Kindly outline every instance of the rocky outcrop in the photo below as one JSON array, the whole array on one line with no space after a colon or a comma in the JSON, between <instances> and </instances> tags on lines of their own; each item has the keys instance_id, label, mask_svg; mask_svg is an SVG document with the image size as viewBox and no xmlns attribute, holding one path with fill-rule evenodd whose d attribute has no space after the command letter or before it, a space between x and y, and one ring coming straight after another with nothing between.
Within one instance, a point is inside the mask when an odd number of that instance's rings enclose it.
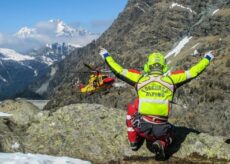
<instances>
[{"instance_id":1,"label":"rocky outcrop","mask_svg":"<svg viewBox=\"0 0 230 164\"><path fill-rule=\"evenodd\" d=\"M28 152L35 152L52 154L57 155L65 155L85 159L99 163L106 163L109 161L130 160L138 156L144 158L152 159L154 162L154 155L144 146L137 152L131 152L127 139L125 120L125 111L117 108L107 108L101 105L95 104L74 104L60 108L49 117L41 117L41 121L33 124L28 128L24 143L25 150ZM220 137L212 137L207 134L200 133L199 135L197 131L190 129L181 127L177 127L177 136L174 144L171 148L169 154L173 156L171 160L192 158L193 154L196 153L205 159L221 159L230 160L230 145L226 144L224 138Z\"/></svg>"},{"instance_id":2,"label":"rocky outcrop","mask_svg":"<svg viewBox=\"0 0 230 164\"><path fill-rule=\"evenodd\" d=\"M39 111L40 110L33 105L32 104L22 100L7 100L0 103L0 112L6 113L6 114L10 116L0 116L0 151L7 152L15 152L19 151L24 152L24 148L22 142L23 138L25 134L25 131L30 125L35 118L35 116Z\"/></svg>"},{"instance_id":3,"label":"rocky outcrop","mask_svg":"<svg viewBox=\"0 0 230 164\"><path fill-rule=\"evenodd\" d=\"M49 111L32 112L31 116L34 119L29 119L29 126L28 126L22 130L19 126L8 126L14 122L9 119L7 120L0 117L0 129L1 133L0 138L1 152L15 152L19 151L29 153L36 153L60 156L67 156L89 160L95 163L107 163L111 162L118 163L143 163L143 161L151 163L157 163L154 158L154 155L143 145L141 149L137 152L131 151L127 138L125 119L126 114L125 111L117 108L109 108L102 105L94 104L74 104L57 109L55 112L50 113ZM199 132L195 130L178 126L176 129L176 136L173 145L169 148L167 161L171 163L197 162L210 162L217 161L230 162L230 145L227 138L219 137L213 137L207 134ZM4 108L8 109L12 106L19 103L11 100L11 104L8 100L5 104ZM21 102L18 104L25 104L21 108L34 107L26 102L19 101ZM24 115L17 115L22 119ZM18 106L16 110L22 110Z\"/></svg>"},{"instance_id":4,"label":"rocky outcrop","mask_svg":"<svg viewBox=\"0 0 230 164\"><path fill-rule=\"evenodd\" d=\"M32 125L28 128L27 132L28 136L27 135L25 139L24 146L27 152L37 152L49 154L60 155L64 155L86 159L100 163L121 158L123 154L127 155L131 155L134 153L128 148L128 144L126 139L125 116L124 111L118 109L112 108L105 108L104 106L95 104L77 104L75 105L70 105L59 109L55 112L49 117L47 117L40 122Z\"/></svg>"},{"instance_id":5,"label":"rocky outcrop","mask_svg":"<svg viewBox=\"0 0 230 164\"><path fill-rule=\"evenodd\" d=\"M13 116L7 117L4 119L7 120L12 124L9 126L16 126L20 128L27 128L33 120L34 119L34 115L40 111L37 107L33 105L33 104L26 101L20 100L5 100L7 101L3 101L0 105L0 112L11 114Z\"/></svg>"},{"instance_id":6,"label":"rocky outcrop","mask_svg":"<svg viewBox=\"0 0 230 164\"><path fill-rule=\"evenodd\" d=\"M218 159L229 159L230 157L229 148L230 150L230 145L226 144L224 138L222 137L211 136L205 133L197 134L196 134L193 133L188 135L183 143L182 142L181 149L174 155L181 158L185 158L192 155L193 154L198 154L202 156L205 156L211 159L217 158Z\"/></svg>"}]
</instances>

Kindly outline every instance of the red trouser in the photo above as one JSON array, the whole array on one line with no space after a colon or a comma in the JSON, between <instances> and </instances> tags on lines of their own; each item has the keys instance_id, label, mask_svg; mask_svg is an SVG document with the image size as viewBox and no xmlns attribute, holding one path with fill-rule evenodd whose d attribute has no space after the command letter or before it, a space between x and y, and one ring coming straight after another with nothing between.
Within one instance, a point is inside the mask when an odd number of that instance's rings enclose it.
<instances>
[{"instance_id":1,"label":"red trouser","mask_svg":"<svg viewBox=\"0 0 230 164\"><path fill-rule=\"evenodd\" d=\"M169 139L170 134L168 134L166 138L166 136L159 137L157 138L153 136L147 136L143 133L140 132L138 128L134 128L132 124L132 120L138 112L138 98L134 98L136 99L130 104L128 104L128 108L127 112L126 121L127 126L128 138L129 142L133 143L138 142L140 136L150 141L159 140L160 140L161 144L163 145L165 149L167 148L171 141Z\"/></svg>"},{"instance_id":2,"label":"red trouser","mask_svg":"<svg viewBox=\"0 0 230 164\"><path fill-rule=\"evenodd\" d=\"M128 108L126 118L127 130L128 134L128 138L129 142L133 142L131 143L137 142L138 138L139 137L137 132L134 129L132 125L132 121L131 123L132 117L133 119L135 115L138 111L138 98L136 98L133 103L129 104L128 103Z\"/></svg>"}]
</instances>

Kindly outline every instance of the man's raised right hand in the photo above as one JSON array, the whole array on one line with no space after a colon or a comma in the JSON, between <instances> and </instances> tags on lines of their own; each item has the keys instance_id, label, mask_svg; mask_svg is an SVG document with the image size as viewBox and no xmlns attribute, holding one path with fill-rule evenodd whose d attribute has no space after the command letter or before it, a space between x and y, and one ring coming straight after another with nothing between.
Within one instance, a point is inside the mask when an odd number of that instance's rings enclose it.
<instances>
[{"instance_id":1,"label":"man's raised right hand","mask_svg":"<svg viewBox=\"0 0 230 164\"><path fill-rule=\"evenodd\" d=\"M103 59L104 61L106 57L111 55L109 53L105 48L100 47L99 49L99 53L100 55Z\"/></svg>"},{"instance_id":2,"label":"man's raised right hand","mask_svg":"<svg viewBox=\"0 0 230 164\"><path fill-rule=\"evenodd\" d=\"M214 57L213 53L214 55L213 51L210 51L204 55L204 58L206 58L210 61L211 61L215 58Z\"/></svg>"}]
</instances>

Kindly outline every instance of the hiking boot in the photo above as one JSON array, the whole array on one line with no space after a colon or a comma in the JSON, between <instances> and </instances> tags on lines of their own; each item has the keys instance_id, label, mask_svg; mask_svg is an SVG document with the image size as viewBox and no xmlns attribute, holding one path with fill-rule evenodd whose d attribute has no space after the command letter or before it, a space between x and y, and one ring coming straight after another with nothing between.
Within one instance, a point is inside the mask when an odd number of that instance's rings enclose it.
<instances>
[{"instance_id":1,"label":"hiking boot","mask_svg":"<svg viewBox=\"0 0 230 164\"><path fill-rule=\"evenodd\" d=\"M164 148L160 141L161 140L157 140L152 144L152 148L154 149L156 155L155 158L157 160L164 160L165 159L165 155Z\"/></svg>"},{"instance_id":2,"label":"hiking boot","mask_svg":"<svg viewBox=\"0 0 230 164\"><path fill-rule=\"evenodd\" d=\"M139 140L135 142L130 142L131 149L134 151L137 151L142 145L144 141L144 138L139 138L141 139L137 139Z\"/></svg>"}]
</instances>

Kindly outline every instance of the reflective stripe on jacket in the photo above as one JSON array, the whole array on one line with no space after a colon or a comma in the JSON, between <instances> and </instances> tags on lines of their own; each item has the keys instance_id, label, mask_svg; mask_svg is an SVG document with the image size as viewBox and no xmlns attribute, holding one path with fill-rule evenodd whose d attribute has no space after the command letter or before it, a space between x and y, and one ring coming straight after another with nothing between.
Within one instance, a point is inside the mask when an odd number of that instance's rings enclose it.
<instances>
[{"instance_id":1,"label":"reflective stripe on jacket","mask_svg":"<svg viewBox=\"0 0 230 164\"><path fill-rule=\"evenodd\" d=\"M138 110L140 114L145 115L152 115L168 117L170 109L170 101L172 100L174 88L174 85L166 82L162 80L163 76L165 78L164 76L160 75L151 75L149 76L145 76L140 79L137 85L137 90L139 99L139 103Z\"/></svg>"},{"instance_id":2,"label":"reflective stripe on jacket","mask_svg":"<svg viewBox=\"0 0 230 164\"><path fill-rule=\"evenodd\" d=\"M125 69L116 62L111 56L107 56L105 61L117 77L133 86L137 86L137 91L139 99L139 111L141 114L148 115L168 116L170 109L170 102L173 98L173 89L174 85L182 83L199 75L209 64L209 60L206 58L204 58L195 65L190 68L189 70L185 71L181 70L167 76L157 74L143 75L138 72L139 71L129 70Z\"/></svg>"}]
</instances>

